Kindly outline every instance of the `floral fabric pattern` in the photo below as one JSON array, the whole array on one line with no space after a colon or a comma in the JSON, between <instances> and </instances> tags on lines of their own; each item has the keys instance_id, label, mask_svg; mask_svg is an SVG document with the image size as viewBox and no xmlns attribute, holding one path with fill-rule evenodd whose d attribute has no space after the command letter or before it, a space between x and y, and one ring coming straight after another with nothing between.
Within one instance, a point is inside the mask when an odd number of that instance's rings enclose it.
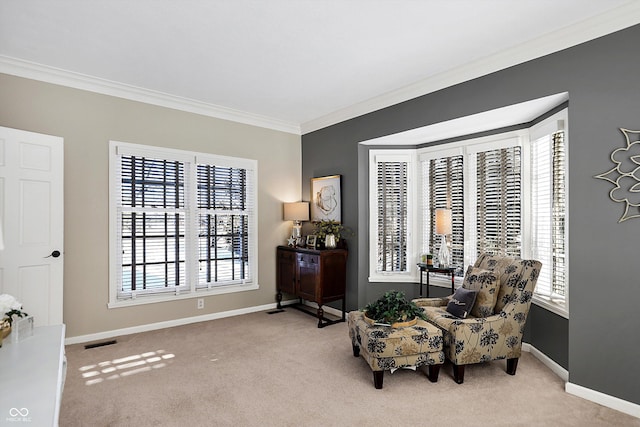
<instances>
[{"instance_id":1,"label":"floral fabric pattern","mask_svg":"<svg viewBox=\"0 0 640 427\"><path fill-rule=\"evenodd\" d=\"M392 328L388 326L371 325L365 321L363 312L353 311L348 313L347 319L349 332L353 347L358 347L361 355L367 362L373 371L380 371L406 367L419 367L425 365L434 365L444 363L443 340L442 332L435 326L419 318L415 326L400 328Z\"/></svg>"},{"instance_id":2,"label":"floral fabric pattern","mask_svg":"<svg viewBox=\"0 0 640 427\"><path fill-rule=\"evenodd\" d=\"M487 317L494 314L494 309L498 295L499 282L495 273L491 271L470 266L466 272L462 287L469 290L473 290L477 292L476 299L470 313L473 317Z\"/></svg>"},{"instance_id":3,"label":"floral fabric pattern","mask_svg":"<svg viewBox=\"0 0 640 427\"><path fill-rule=\"evenodd\" d=\"M522 337L535 285L542 265L538 260L520 260L492 255L482 254L473 267L493 272L497 278L499 286L494 314L484 317L470 316L465 319L457 318L446 311L447 298L428 299L424 298L413 300L424 310L429 322L439 327L443 332L444 351L447 358L457 365L463 365L494 360L519 358L521 354Z\"/></svg>"}]
</instances>

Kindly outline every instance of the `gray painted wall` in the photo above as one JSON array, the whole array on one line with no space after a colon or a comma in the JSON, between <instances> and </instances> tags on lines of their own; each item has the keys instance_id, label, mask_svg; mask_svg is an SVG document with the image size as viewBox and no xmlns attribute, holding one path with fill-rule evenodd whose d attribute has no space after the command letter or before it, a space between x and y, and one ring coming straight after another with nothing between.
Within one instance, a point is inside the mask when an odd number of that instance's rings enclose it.
<instances>
[{"instance_id":1,"label":"gray painted wall","mask_svg":"<svg viewBox=\"0 0 640 427\"><path fill-rule=\"evenodd\" d=\"M640 129L640 59L638 52L640 25L516 66L316 131L303 136L303 194L309 194L309 178L332 174L342 174L343 222L357 233L349 242L350 249L347 305L349 309L359 308L390 285L368 283L368 251L367 148L357 144L361 141L562 92L569 92L569 258L570 322L536 306L531 310L526 337L529 342L568 370L571 383L640 405L640 370L634 367L640 348L640 318L636 303L640 298L640 281L638 277L638 243L640 239L640 218L618 223L624 207L609 200L610 184L593 176L613 168L609 154L626 143L618 128ZM405 290L417 292L417 286L407 285Z\"/></svg>"}]
</instances>

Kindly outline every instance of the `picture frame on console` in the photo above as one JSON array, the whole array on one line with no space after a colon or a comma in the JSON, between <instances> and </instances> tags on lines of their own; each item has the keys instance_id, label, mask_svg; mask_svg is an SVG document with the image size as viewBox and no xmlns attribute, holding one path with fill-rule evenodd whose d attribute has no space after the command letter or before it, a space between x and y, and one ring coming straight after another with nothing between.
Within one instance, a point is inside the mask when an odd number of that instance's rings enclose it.
<instances>
[{"instance_id":1,"label":"picture frame on console","mask_svg":"<svg viewBox=\"0 0 640 427\"><path fill-rule=\"evenodd\" d=\"M317 236L315 235L307 235L306 238L306 247L309 248L315 249L316 248Z\"/></svg>"}]
</instances>

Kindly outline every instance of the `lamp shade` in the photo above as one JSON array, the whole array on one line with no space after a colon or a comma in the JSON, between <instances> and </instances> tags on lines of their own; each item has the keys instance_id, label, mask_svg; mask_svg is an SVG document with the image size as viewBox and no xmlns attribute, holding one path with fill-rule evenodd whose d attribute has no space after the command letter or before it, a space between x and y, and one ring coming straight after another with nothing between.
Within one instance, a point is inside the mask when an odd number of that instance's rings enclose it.
<instances>
[{"instance_id":1,"label":"lamp shade","mask_svg":"<svg viewBox=\"0 0 640 427\"><path fill-rule=\"evenodd\" d=\"M436 209L435 214L435 233L441 235L447 235L452 233L452 211L449 209Z\"/></svg>"},{"instance_id":2,"label":"lamp shade","mask_svg":"<svg viewBox=\"0 0 640 427\"><path fill-rule=\"evenodd\" d=\"M284 221L309 221L309 202L294 202L292 203L284 203Z\"/></svg>"}]
</instances>

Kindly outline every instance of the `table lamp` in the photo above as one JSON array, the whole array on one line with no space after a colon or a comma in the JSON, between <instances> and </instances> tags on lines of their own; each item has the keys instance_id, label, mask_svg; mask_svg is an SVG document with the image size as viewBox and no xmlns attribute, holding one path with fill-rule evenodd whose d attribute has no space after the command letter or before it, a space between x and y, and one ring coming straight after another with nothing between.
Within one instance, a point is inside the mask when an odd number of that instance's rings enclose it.
<instances>
[{"instance_id":1,"label":"table lamp","mask_svg":"<svg viewBox=\"0 0 640 427\"><path fill-rule=\"evenodd\" d=\"M292 203L284 203L284 221L293 221L293 227L291 236L295 243L301 238L301 221L309 221L309 202L294 202Z\"/></svg>"},{"instance_id":2,"label":"table lamp","mask_svg":"<svg viewBox=\"0 0 640 427\"><path fill-rule=\"evenodd\" d=\"M436 209L435 214L435 234L438 234L442 236L441 245L438 253L439 267L444 268L450 267L451 263L451 258L447 243L446 236L452 233L452 211L449 209Z\"/></svg>"}]
</instances>

